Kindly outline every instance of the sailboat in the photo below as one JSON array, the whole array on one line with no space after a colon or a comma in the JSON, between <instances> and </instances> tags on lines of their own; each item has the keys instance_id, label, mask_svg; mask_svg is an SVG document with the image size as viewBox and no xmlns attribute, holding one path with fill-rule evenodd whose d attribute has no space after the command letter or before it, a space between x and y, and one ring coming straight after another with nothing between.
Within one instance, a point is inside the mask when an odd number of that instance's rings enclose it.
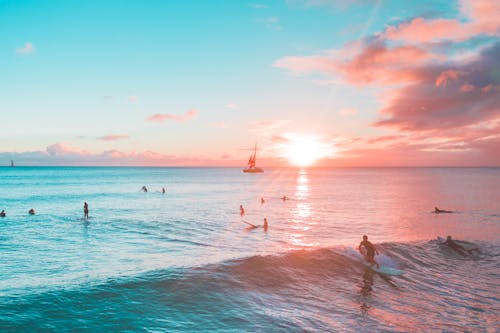
<instances>
[{"instance_id":1,"label":"sailboat","mask_svg":"<svg viewBox=\"0 0 500 333\"><path fill-rule=\"evenodd\" d=\"M248 167L244 169L243 170L244 173L262 173L265 171L261 168L256 166L256 146L255 144L254 152L255 153L251 154L248 162Z\"/></svg>"}]
</instances>

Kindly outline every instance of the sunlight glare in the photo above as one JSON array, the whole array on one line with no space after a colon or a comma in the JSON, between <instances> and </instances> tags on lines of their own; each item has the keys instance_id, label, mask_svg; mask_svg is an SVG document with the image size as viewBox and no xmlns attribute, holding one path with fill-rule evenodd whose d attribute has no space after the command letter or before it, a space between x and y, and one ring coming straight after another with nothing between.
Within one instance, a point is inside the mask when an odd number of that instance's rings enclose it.
<instances>
[{"instance_id":1,"label":"sunlight glare","mask_svg":"<svg viewBox=\"0 0 500 333\"><path fill-rule=\"evenodd\" d=\"M330 150L326 145L319 142L317 138L313 137L293 137L285 148L284 155L289 161L292 165L303 167L310 166L316 162L317 160L328 156Z\"/></svg>"}]
</instances>

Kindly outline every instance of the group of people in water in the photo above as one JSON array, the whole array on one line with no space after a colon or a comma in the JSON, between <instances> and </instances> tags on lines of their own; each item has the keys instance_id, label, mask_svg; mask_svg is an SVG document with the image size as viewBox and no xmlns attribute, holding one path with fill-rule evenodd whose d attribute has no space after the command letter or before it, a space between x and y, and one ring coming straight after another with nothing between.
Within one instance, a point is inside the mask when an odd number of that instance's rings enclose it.
<instances>
[{"instance_id":1,"label":"group of people in water","mask_svg":"<svg viewBox=\"0 0 500 333\"><path fill-rule=\"evenodd\" d=\"M263 224L261 225L256 225L243 220L241 221L249 225L249 227L247 227L247 230L250 230L261 227L267 232L268 228L268 224L267 217L264 217ZM242 219L245 214L245 210L242 204L239 207L240 212L240 216ZM289 198L285 195L283 195L280 199L283 201L289 200ZM260 202L262 206L265 202L265 199L262 197L261 196L260 201Z\"/></svg>"},{"instance_id":2,"label":"group of people in water","mask_svg":"<svg viewBox=\"0 0 500 333\"><path fill-rule=\"evenodd\" d=\"M2 209L0 213L0 217L5 217L7 216L5 210ZM28 212L28 214L33 215L35 215L35 211L32 207Z\"/></svg>"}]
</instances>

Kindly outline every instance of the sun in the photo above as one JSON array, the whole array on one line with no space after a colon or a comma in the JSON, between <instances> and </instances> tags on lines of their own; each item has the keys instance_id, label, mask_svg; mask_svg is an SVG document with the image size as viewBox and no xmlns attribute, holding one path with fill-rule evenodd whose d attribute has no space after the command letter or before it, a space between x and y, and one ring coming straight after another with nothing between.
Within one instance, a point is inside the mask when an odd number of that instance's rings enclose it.
<instances>
[{"instance_id":1,"label":"sun","mask_svg":"<svg viewBox=\"0 0 500 333\"><path fill-rule=\"evenodd\" d=\"M284 157L286 157L292 165L303 167L311 166L319 159L326 157L330 155L330 148L325 144L320 142L318 138L314 137L304 137L294 136L289 138L289 142L284 146Z\"/></svg>"}]
</instances>

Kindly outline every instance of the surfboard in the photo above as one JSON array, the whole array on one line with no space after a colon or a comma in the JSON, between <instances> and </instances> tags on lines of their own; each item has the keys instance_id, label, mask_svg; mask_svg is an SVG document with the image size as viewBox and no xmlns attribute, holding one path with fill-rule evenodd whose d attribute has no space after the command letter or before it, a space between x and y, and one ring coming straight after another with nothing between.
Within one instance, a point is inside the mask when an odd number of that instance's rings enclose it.
<instances>
[{"instance_id":1,"label":"surfboard","mask_svg":"<svg viewBox=\"0 0 500 333\"><path fill-rule=\"evenodd\" d=\"M251 227L253 228L257 228L260 227L244 220L242 220L242 222L247 224Z\"/></svg>"},{"instance_id":2,"label":"surfboard","mask_svg":"<svg viewBox=\"0 0 500 333\"><path fill-rule=\"evenodd\" d=\"M386 275L395 276L399 276L404 274L405 272L401 270L394 268L386 266L380 265L379 269L378 267L377 269L376 265L372 265L374 266L369 266L369 268L378 273Z\"/></svg>"},{"instance_id":3,"label":"surfboard","mask_svg":"<svg viewBox=\"0 0 500 333\"><path fill-rule=\"evenodd\" d=\"M380 267L378 269L376 265L371 265L370 263L366 261L365 257L359 252L353 249L352 250L352 251L356 258L361 261L361 262L365 267L369 268L377 273L389 276L399 276L404 274L405 272L402 270L381 264L379 260ZM362 248L362 253L364 249L365 248Z\"/></svg>"}]
</instances>

